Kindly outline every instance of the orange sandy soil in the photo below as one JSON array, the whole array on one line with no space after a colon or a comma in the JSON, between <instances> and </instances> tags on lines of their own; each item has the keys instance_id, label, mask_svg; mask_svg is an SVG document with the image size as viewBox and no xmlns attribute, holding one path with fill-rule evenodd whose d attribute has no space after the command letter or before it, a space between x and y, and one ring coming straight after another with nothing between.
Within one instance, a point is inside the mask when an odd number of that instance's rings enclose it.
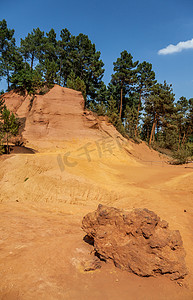
<instances>
[{"instance_id":1,"label":"orange sandy soil","mask_svg":"<svg viewBox=\"0 0 193 300\"><path fill-rule=\"evenodd\" d=\"M109 122L98 118L91 113L84 111L84 100L80 92L56 86L44 95L38 95L31 103L30 96L22 97L12 91L4 95L6 105L21 118L26 118L25 126L22 136L26 146L40 152L35 154L15 154L0 156L0 299L25 300L31 299L44 300L83 300L87 299L98 300L112 300L145 299L149 300L176 299L193 299L193 166L170 166L165 163L166 159L147 147L144 143L137 145L129 141L125 145L125 141ZM92 246L84 242L84 233L81 228L81 221L85 214L96 209L99 203L124 209L145 208L152 210L162 218L169 222L170 228L180 230L187 255L186 262L189 272L185 279L179 282L172 282L167 277L147 278L142 278L115 268L113 264L107 264L103 263L102 268L91 272L84 272L82 263L91 258ZM85 145L89 146L90 163L81 147ZM98 147L104 138L107 143L101 154Z\"/></svg>"},{"instance_id":2,"label":"orange sandy soil","mask_svg":"<svg viewBox=\"0 0 193 300\"><path fill-rule=\"evenodd\" d=\"M62 299L75 299L79 300L90 299L97 300L140 299L193 299L193 169L182 166L169 166L161 161L157 165L143 162L125 154L121 152L100 158L93 156L90 163L85 157L78 158L71 157L71 162L76 160L77 165L73 167L65 166L59 167L57 160L60 154L62 158L64 153L15 154L0 157L0 291L0 299L24 300L33 299L43 300ZM89 259L92 247L83 241L84 233L81 228L81 222L84 215L95 209L99 203L125 209L131 209L137 207L150 209L169 222L170 228L180 230L187 255L186 262L189 272L187 277L179 282L172 282L167 277L147 278L142 278L118 269L112 264L102 262L102 268L91 272L84 272L81 262ZM145 149L142 145L135 153L143 156ZM150 157L157 162L157 156Z\"/></svg>"}]
</instances>

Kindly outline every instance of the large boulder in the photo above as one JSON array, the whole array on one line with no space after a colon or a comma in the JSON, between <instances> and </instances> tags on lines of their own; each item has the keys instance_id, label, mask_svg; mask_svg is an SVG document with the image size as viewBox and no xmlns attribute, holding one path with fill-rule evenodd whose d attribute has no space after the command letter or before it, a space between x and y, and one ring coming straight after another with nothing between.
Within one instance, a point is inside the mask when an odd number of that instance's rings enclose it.
<instances>
[{"instance_id":1,"label":"large boulder","mask_svg":"<svg viewBox=\"0 0 193 300\"><path fill-rule=\"evenodd\" d=\"M178 279L183 278L188 273L185 264L185 253L180 233L178 230L169 230L167 222L162 220L153 212L146 209L135 209L128 212L111 207L99 205L96 211L88 214L83 218L82 225L83 229L87 234L87 238L90 238L93 242L95 250L99 257L106 260L113 260L114 264L118 267L141 276L154 276L162 274L167 274L172 279Z\"/></svg>"}]
</instances>

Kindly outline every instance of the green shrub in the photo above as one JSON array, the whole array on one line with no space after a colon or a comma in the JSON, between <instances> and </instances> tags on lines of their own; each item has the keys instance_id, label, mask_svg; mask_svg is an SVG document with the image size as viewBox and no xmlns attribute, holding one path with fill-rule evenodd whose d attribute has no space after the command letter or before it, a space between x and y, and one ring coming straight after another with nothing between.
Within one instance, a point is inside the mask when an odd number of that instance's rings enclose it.
<instances>
[{"instance_id":1,"label":"green shrub","mask_svg":"<svg viewBox=\"0 0 193 300\"><path fill-rule=\"evenodd\" d=\"M186 145L187 150L189 151L189 154L192 158L193 156L193 143L192 142L188 142Z\"/></svg>"},{"instance_id":2,"label":"green shrub","mask_svg":"<svg viewBox=\"0 0 193 300\"><path fill-rule=\"evenodd\" d=\"M173 162L172 160L172 164L177 164L175 165L183 164L187 163L190 156L190 153L188 149L184 148L180 148L179 150L175 151L174 151L172 156L174 160Z\"/></svg>"},{"instance_id":3,"label":"green shrub","mask_svg":"<svg viewBox=\"0 0 193 300\"><path fill-rule=\"evenodd\" d=\"M76 77L76 76L72 71L71 73L67 79L67 83L66 87L69 88L82 92L82 94L85 100L86 100L86 86L83 80L78 77Z\"/></svg>"}]
</instances>

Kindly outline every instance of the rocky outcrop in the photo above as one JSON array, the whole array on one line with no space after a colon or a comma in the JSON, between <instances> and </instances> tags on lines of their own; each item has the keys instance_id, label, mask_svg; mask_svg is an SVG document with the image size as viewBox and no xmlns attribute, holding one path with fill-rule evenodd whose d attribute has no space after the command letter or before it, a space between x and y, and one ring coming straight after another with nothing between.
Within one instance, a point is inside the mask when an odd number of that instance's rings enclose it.
<instances>
[{"instance_id":1,"label":"rocky outcrop","mask_svg":"<svg viewBox=\"0 0 193 300\"><path fill-rule=\"evenodd\" d=\"M135 209L128 212L117 209L116 208L99 205L96 211L88 214L83 218L82 225L83 229L87 234L89 238L93 240L94 247L97 254L101 258L107 260L113 260L114 264L118 267L141 276L153 276L166 274L172 279L178 279L183 278L188 273L185 264L185 253L180 233L178 230L169 230L167 222L162 220L153 212L146 209Z\"/></svg>"},{"instance_id":2,"label":"rocky outcrop","mask_svg":"<svg viewBox=\"0 0 193 300\"><path fill-rule=\"evenodd\" d=\"M84 99L81 92L55 85L49 92L43 95L37 95L33 96L25 95L21 95L16 92L12 91L3 95L3 97L8 108L15 113L16 113L19 118L25 119L25 125L22 132L22 136L24 143L35 147L35 149L44 148L51 148L53 144L58 147L60 144L65 145L67 141L78 140L78 141L85 140L99 140L106 137L118 138L124 141L124 139L117 131L112 124L110 124L105 118L104 120L91 112L84 110Z\"/></svg>"}]
</instances>

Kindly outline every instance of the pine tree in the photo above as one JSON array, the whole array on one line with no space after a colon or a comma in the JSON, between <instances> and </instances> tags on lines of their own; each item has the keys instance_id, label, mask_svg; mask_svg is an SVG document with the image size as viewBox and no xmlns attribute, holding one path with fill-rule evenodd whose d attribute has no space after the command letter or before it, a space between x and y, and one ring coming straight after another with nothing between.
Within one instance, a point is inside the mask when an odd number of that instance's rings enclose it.
<instances>
[{"instance_id":1,"label":"pine tree","mask_svg":"<svg viewBox=\"0 0 193 300\"><path fill-rule=\"evenodd\" d=\"M41 59L43 48L44 50L44 40L45 42L44 36L44 32L37 28L38 29L33 29L33 30L30 34L29 32L27 36L25 39L21 39L21 43L20 50L22 55L23 55L25 62L25 64L28 60L30 63L30 70L32 71L34 66L34 62L35 60L39 61Z\"/></svg>"},{"instance_id":2,"label":"pine tree","mask_svg":"<svg viewBox=\"0 0 193 300\"><path fill-rule=\"evenodd\" d=\"M149 93L151 88L156 82L155 78L155 74L153 70L152 69L152 64L149 63L145 61L141 63L140 63L137 68L137 87L136 89L139 94L139 99L137 112L136 117L135 138L137 135L137 128L139 121L139 114L141 107L142 103L142 99L143 99L148 96Z\"/></svg>"},{"instance_id":3,"label":"pine tree","mask_svg":"<svg viewBox=\"0 0 193 300\"><path fill-rule=\"evenodd\" d=\"M2 134L4 135L6 139L7 149L7 154L9 154L9 139L12 135L16 135L18 133L19 125L18 119L16 118L14 114L9 111L6 107L5 105L4 107L1 114L1 122L0 126Z\"/></svg>"},{"instance_id":4,"label":"pine tree","mask_svg":"<svg viewBox=\"0 0 193 300\"><path fill-rule=\"evenodd\" d=\"M58 43L59 69L59 76L60 80L63 80L63 84L65 87L67 83L67 79L72 71L77 79L78 76L82 80L83 80L86 86L86 95L89 101L95 99L100 88L104 71L103 67L104 65L100 57L100 52L96 50L95 44L92 44L87 35L82 34L82 33L77 36L73 36L67 29L63 29L60 34L61 39Z\"/></svg>"},{"instance_id":5,"label":"pine tree","mask_svg":"<svg viewBox=\"0 0 193 300\"><path fill-rule=\"evenodd\" d=\"M186 118L186 129L184 133L184 136L182 140L182 144L184 145L185 143L191 135L192 133L193 135L193 98L190 98L188 102L188 110Z\"/></svg>"},{"instance_id":6,"label":"pine tree","mask_svg":"<svg viewBox=\"0 0 193 300\"><path fill-rule=\"evenodd\" d=\"M68 76L69 76L72 70L72 64L70 56L70 53L72 49L71 40L71 34L68 29L64 28L66 29L62 29L60 36L61 40L58 41L57 46L57 50L59 61L59 84L61 84L61 81L63 86L66 86Z\"/></svg>"},{"instance_id":7,"label":"pine tree","mask_svg":"<svg viewBox=\"0 0 193 300\"><path fill-rule=\"evenodd\" d=\"M129 137L133 138L136 137L135 134L135 132L137 124L137 119L139 118L140 112L139 114L137 110L138 106L139 93L134 93L132 94L131 94L127 101L127 104L125 110L124 117L125 115L124 121L126 133L127 133Z\"/></svg>"},{"instance_id":8,"label":"pine tree","mask_svg":"<svg viewBox=\"0 0 193 300\"><path fill-rule=\"evenodd\" d=\"M8 29L7 26L7 22L3 19L0 23L0 81L2 77L5 77L7 81L8 90L10 90L10 81L11 75L14 69L14 57L16 50L15 40L13 36L14 36L14 30L12 29Z\"/></svg>"},{"instance_id":9,"label":"pine tree","mask_svg":"<svg viewBox=\"0 0 193 300\"><path fill-rule=\"evenodd\" d=\"M73 72L71 72L71 73L67 80L67 88L69 88L79 91L81 91L84 99L86 99L86 86L83 80L81 80L78 76L77 78Z\"/></svg>"},{"instance_id":10,"label":"pine tree","mask_svg":"<svg viewBox=\"0 0 193 300\"><path fill-rule=\"evenodd\" d=\"M56 34L53 28L47 34L46 32L46 37L44 37L43 41L42 41L44 45L40 56L38 68L37 68L39 72L41 72L45 82L46 82L48 86L54 84L57 80L58 79L57 75L59 68L57 51L58 44L57 46Z\"/></svg>"},{"instance_id":11,"label":"pine tree","mask_svg":"<svg viewBox=\"0 0 193 300\"><path fill-rule=\"evenodd\" d=\"M181 97L177 102L175 106L176 112L176 120L178 131L178 148L179 150L182 141L185 136L187 122L187 118L188 106L188 101L185 97Z\"/></svg>"},{"instance_id":12,"label":"pine tree","mask_svg":"<svg viewBox=\"0 0 193 300\"><path fill-rule=\"evenodd\" d=\"M72 50L70 55L72 66L74 72L79 78L83 80L86 86L86 95L92 99L96 99L95 98L97 94L97 90L101 87L100 86L104 72L103 68L104 64L100 58L100 52L96 50L95 44L92 44L87 35L80 34L76 37L71 37Z\"/></svg>"},{"instance_id":13,"label":"pine tree","mask_svg":"<svg viewBox=\"0 0 193 300\"><path fill-rule=\"evenodd\" d=\"M151 93L147 99L145 101L145 106L146 118L148 117L149 120L151 120L151 132L149 140L149 144L150 146L153 140L154 142L156 129L157 126L157 134L160 126L162 130L162 132L167 128L169 128L171 124L170 125L171 116L174 112L174 95L172 92L172 87L165 82L163 83L165 84L158 84L154 85L151 89Z\"/></svg>"},{"instance_id":14,"label":"pine tree","mask_svg":"<svg viewBox=\"0 0 193 300\"><path fill-rule=\"evenodd\" d=\"M125 50L121 53L121 57L117 59L117 61L113 63L114 67L114 73L112 76L111 84L115 86L116 90L117 96L119 95L119 100L120 98L119 105L119 114L120 118L122 117L122 113L123 109L126 105L126 95L132 93L132 89L137 80L136 73L136 68L138 64L138 61L134 62L133 61L133 56Z\"/></svg>"},{"instance_id":15,"label":"pine tree","mask_svg":"<svg viewBox=\"0 0 193 300\"><path fill-rule=\"evenodd\" d=\"M13 73L11 80L12 85L10 86L14 89L19 88L20 91L24 93L25 93L26 90L29 94L35 94L36 90L40 88L43 84L43 80L42 78L43 76L41 72L37 67L33 70L32 71L28 63L24 64L26 65L23 64L23 68L20 69Z\"/></svg>"},{"instance_id":16,"label":"pine tree","mask_svg":"<svg viewBox=\"0 0 193 300\"><path fill-rule=\"evenodd\" d=\"M111 96L108 102L108 106L107 115L109 118L109 120L122 135L125 135L125 130L123 125L118 110L116 100Z\"/></svg>"}]
</instances>

